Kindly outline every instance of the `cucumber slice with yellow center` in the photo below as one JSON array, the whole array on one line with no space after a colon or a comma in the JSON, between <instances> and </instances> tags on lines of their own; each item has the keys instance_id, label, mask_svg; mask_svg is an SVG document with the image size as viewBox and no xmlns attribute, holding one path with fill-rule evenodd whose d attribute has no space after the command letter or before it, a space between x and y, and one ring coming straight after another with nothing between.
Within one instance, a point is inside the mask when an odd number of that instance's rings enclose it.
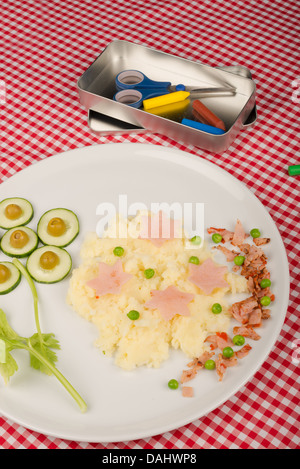
<instances>
[{"instance_id":1,"label":"cucumber slice with yellow center","mask_svg":"<svg viewBox=\"0 0 300 469\"><path fill-rule=\"evenodd\" d=\"M48 245L60 247L65 247L72 243L79 233L79 222L75 213L70 210L63 208L58 208L50 210L43 214L38 223L37 230L38 237L44 245Z\"/></svg>"},{"instance_id":2,"label":"cucumber slice with yellow center","mask_svg":"<svg viewBox=\"0 0 300 469\"><path fill-rule=\"evenodd\" d=\"M72 261L71 257L67 251L61 248L54 246L50 246L46 245L37 249L28 257L26 266L29 273L34 280L39 283L51 284L59 282L67 276L72 267Z\"/></svg>"},{"instance_id":3,"label":"cucumber slice with yellow center","mask_svg":"<svg viewBox=\"0 0 300 469\"><path fill-rule=\"evenodd\" d=\"M34 213L33 208L30 202L23 198L16 197L14 198L9 198L5 199L0 202L0 227L7 230L18 226L22 226L28 224L32 220Z\"/></svg>"},{"instance_id":4,"label":"cucumber slice with yellow center","mask_svg":"<svg viewBox=\"0 0 300 469\"><path fill-rule=\"evenodd\" d=\"M36 249L38 245L38 237L36 233L31 229L27 227L23 226L18 226L20 227L13 228L7 231L2 238L0 244L1 249L6 256L21 258L26 257L32 253Z\"/></svg>"},{"instance_id":5,"label":"cucumber slice with yellow center","mask_svg":"<svg viewBox=\"0 0 300 469\"><path fill-rule=\"evenodd\" d=\"M0 265L0 295L3 295L8 293L14 290L19 284L21 280L21 274L19 270L15 265L10 262L1 262Z\"/></svg>"}]
</instances>

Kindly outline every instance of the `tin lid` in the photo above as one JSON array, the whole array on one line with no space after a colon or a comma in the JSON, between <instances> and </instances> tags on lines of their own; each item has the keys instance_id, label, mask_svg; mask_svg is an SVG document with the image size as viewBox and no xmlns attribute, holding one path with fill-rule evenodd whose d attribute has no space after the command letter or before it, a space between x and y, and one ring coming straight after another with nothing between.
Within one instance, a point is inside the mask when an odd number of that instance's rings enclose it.
<instances>
[{"instance_id":1,"label":"tin lid","mask_svg":"<svg viewBox=\"0 0 300 469\"><path fill-rule=\"evenodd\" d=\"M96 134L105 135L110 134L119 135L131 133L147 133L147 129L137 126L135 126L129 123L109 116L90 109L88 111L88 125L91 131ZM247 67L238 65L234 65L230 66L220 66L215 68L252 79L252 73ZM255 104L247 119L243 124L243 127L250 127L257 121L257 110Z\"/></svg>"}]
</instances>

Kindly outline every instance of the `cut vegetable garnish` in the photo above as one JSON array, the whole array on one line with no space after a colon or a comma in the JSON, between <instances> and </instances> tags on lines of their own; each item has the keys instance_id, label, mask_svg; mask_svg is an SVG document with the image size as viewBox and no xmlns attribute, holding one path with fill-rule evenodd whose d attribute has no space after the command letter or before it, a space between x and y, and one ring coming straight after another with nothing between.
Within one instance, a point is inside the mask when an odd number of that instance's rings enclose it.
<instances>
[{"instance_id":1,"label":"cut vegetable garnish","mask_svg":"<svg viewBox=\"0 0 300 469\"><path fill-rule=\"evenodd\" d=\"M5 199L0 202L0 227L4 229L9 229L13 228L17 226L21 226L25 225L29 223L33 217L34 212L31 204L28 200L21 198L9 198Z\"/></svg>"},{"instance_id":2,"label":"cut vegetable garnish","mask_svg":"<svg viewBox=\"0 0 300 469\"><path fill-rule=\"evenodd\" d=\"M43 269L48 270L52 270L59 264L60 260L58 255L54 252L50 250L45 251L40 257L40 265Z\"/></svg>"},{"instance_id":3,"label":"cut vegetable garnish","mask_svg":"<svg viewBox=\"0 0 300 469\"><path fill-rule=\"evenodd\" d=\"M19 336L16 331L11 328L4 312L0 308L0 372L6 385L18 369L17 363L11 353L15 349L22 349L27 351L30 356L30 366L37 370L46 374L55 376L78 405L81 411L85 412L87 408L87 404L75 389L60 371L56 368L55 364L57 360L56 350L60 349L59 342L52 333L41 333L38 310L38 297L34 282L26 269L20 261L16 257L13 261L13 265L20 274L24 275L30 287L32 293L34 304L34 313L37 332L28 338Z\"/></svg>"},{"instance_id":4,"label":"cut vegetable garnish","mask_svg":"<svg viewBox=\"0 0 300 469\"><path fill-rule=\"evenodd\" d=\"M0 295L3 295L8 293L15 289L19 284L21 280L21 274L17 267L10 262L1 262L0 265Z\"/></svg>"},{"instance_id":5,"label":"cut vegetable garnish","mask_svg":"<svg viewBox=\"0 0 300 469\"><path fill-rule=\"evenodd\" d=\"M56 217L51 219L50 220L47 227L47 233L52 236L57 237L59 237L66 233L67 228L65 222L60 218Z\"/></svg>"},{"instance_id":6,"label":"cut vegetable garnish","mask_svg":"<svg viewBox=\"0 0 300 469\"><path fill-rule=\"evenodd\" d=\"M29 257L27 261L27 269L32 278L39 283L44 283L49 284L56 283L64 279L70 271L72 266L72 261L71 257L67 251L61 248L54 246L44 246L34 251Z\"/></svg>"},{"instance_id":7,"label":"cut vegetable garnish","mask_svg":"<svg viewBox=\"0 0 300 469\"><path fill-rule=\"evenodd\" d=\"M13 228L7 231L4 235L1 240L1 250L7 255L11 257L15 257L20 258L25 257L29 255L37 248L38 244L38 237L36 233L31 229L27 227L24 226L16 228Z\"/></svg>"},{"instance_id":8,"label":"cut vegetable garnish","mask_svg":"<svg viewBox=\"0 0 300 469\"><path fill-rule=\"evenodd\" d=\"M38 223L37 232L39 238L44 245L49 245L59 247L65 247L71 243L75 239L79 232L79 222L77 216L70 210L63 208L59 208L50 210L43 214Z\"/></svg>"},{"instance_id":9,"label":"cut vegetable garnish","mask_svg":"<svg viewBox=\"0 0 300 469\"><path fill-rule=\"evenodd\" d=\"M1 264L0 267L0 284L2 284L8 280L11 274L9 269L4 265Z\"/></svg>"}]
</instances>

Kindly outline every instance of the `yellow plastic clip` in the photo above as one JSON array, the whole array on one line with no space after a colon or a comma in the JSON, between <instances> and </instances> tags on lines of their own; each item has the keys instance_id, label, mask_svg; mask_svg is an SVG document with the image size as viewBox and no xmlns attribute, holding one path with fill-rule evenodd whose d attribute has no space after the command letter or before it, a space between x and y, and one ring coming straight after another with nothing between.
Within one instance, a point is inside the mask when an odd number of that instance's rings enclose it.
<instances>
[{"instance_id":1,"label":"yellow plastic clip","mask_svg":"<svg viewBox=\"0 0 300 469\"><path fill-rule=\"evenodd\" d=\"M184 101L189 95L190 97L190 93L185 91L176 91L178 92L174 92L164 95L148 99L143 101L143 107L145 111L149 110L150 109L171 104L182 101Z\"/></svg>"},{"instance_id":2,"label":"yellow plastic clip","mask_svg":"<svg viewBox=\"0 0 300 469\"><path fill-rule=\"evenodd\" d=\"M183 114L189 105L191 100L187 99L183 100L185 101L175 102L177 103L168 104L164 106L160 106L156 108L152 108L147 110L147 112L151 113L164 118L177 121L181 121Z\"/></svg>"}]
</instances>

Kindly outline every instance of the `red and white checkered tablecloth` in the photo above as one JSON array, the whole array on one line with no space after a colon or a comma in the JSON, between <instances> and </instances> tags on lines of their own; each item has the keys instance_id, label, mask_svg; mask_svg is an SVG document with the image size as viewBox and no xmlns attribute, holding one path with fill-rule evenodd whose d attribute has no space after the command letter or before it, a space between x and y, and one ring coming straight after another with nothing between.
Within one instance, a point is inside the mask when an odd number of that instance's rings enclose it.
<instances>
[{"instance_id":1,"label":"red and white checkered tablecloth","mask_svg":"<svg viewBox=\"0 0 300 469\"><path fill-rule=\"evenodd\" d=\"M0 447L6 449L130 448L139 449L223 448L228 449L293 449L299 447L299 362L291 360L299 334L300 277L299 272L299 201L299 178L288 176L288 165L300 164L299 145L299 105L300 99L299 42L300 6L298 0L184 0L179 2L174 0L79 0L7 0L0 5L0 124L1 128L0 183L33 163L58 153L84 146L114 142L130 142L149 143L182 149L219 165L245 184L264 204L273 218L283 238L290 263L291 289L289 309L280 336L268 358L256 374L235 396L201 419L174 431L148 439L114 444L92 444L66 441L42 435L24 428L0 416ZM257 85L258 121L252 129L242 131L228 150L216 156L193 146L185 146L164 136L155 134L96 137L87 128L87 113L79 103L76 86L77 79L108 44L114 39L123 39L212 66L244 65L251 70Z\"/></svg>"}]
</instances>

